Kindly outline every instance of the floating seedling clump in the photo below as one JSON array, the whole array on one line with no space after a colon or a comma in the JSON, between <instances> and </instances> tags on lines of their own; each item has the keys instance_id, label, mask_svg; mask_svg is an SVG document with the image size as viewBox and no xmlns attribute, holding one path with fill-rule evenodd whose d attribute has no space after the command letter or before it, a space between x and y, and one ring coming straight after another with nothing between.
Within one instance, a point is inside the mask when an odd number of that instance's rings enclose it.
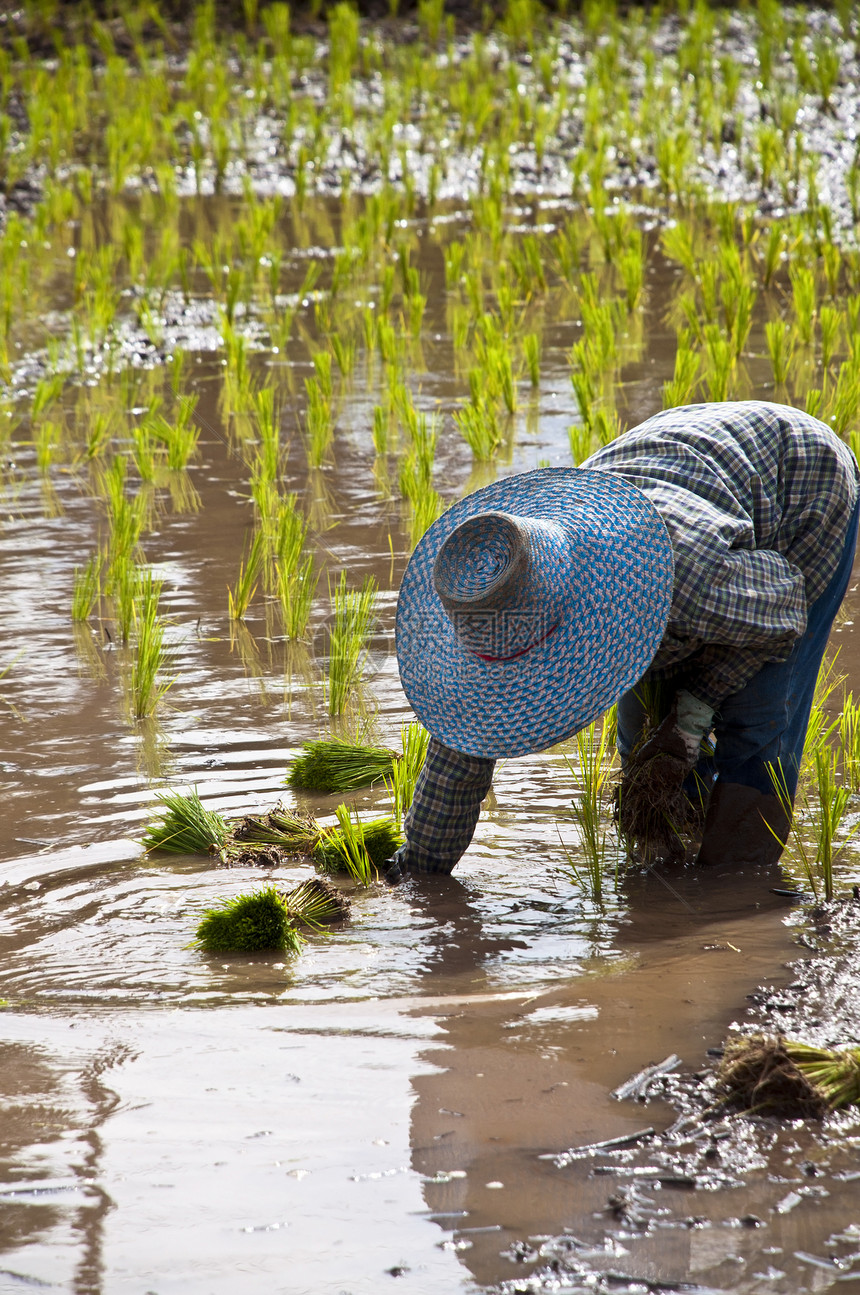
<instances>
[{"instance_id":1,"label":"floating seedling clump","mask_svg":"<svg viewBox=\"0 0 860 1295\"><path fill-rule=\"evenodd\" d=\"M772 1115L787 1118L819 1118L829 1111L860 1103L860 1048L830 1049L815 1047L777 1035L756 1034L731 1041L726 1047L718 1075L721 1086L729 1099L751 1113Z\"/></svg>"},{"instance_id":2,"label":"floating seedling clump","mask_svg":"<svg viewBox=\"0 0 860 1295\"><path fill-rule=\"evenodd\" d=\"M307 742L303 746L303 752L293 763L287 778L289 788L324 793L341 792L372 785L390 776L394 764L399 758L396 752L387 748L364 745L337 738Z\"/></svg>"}]
</instances>

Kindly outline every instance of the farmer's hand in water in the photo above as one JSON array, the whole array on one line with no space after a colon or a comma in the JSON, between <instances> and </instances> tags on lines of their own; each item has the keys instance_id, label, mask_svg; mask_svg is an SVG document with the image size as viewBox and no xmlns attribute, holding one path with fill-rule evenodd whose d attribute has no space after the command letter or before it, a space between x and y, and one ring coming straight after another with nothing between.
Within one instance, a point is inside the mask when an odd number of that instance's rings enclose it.
<instances>
[{"instance_id":1,"label":"farmer's hand in water","mask_svg":"<svg viewBox=\"0 0 860 1295\"><path fill-rule=\"evenodd\" d=\"M647 860L684 857L685 849L684 834L694 832L700 815L683 790L684 780L697 763L702 740L710 730L714 714L709 706L682 689L678 694L668 715L654 732L628 759L619 795L618 820L622 836Z\"/></svg>"}]
</instances>

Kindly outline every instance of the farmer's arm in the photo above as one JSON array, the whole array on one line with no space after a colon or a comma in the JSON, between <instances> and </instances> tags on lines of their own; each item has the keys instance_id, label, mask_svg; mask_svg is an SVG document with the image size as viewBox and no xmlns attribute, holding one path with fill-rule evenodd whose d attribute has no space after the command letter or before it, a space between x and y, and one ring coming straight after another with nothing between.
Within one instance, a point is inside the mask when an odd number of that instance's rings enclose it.
<instances>
[{"instance_id":1,"label":"farmer's arm","mask_svg":"<svg viewBox=\"0 0 860 1295\"><path fill-rule=\"evenodd\" d=\"M397 881L400 873L449 874L470 843L479 817L481 804L491 786L495 761L459 753L431 737L425 763L417 781L414 798L404 820L405 844L394 854L388 880Z\"/></svg>"}]
</instances>

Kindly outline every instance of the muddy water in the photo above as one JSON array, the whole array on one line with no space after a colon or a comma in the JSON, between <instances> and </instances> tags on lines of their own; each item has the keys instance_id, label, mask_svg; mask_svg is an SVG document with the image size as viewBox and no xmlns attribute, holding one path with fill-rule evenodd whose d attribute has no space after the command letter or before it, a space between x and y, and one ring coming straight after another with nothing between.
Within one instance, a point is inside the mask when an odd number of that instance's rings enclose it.
<instances>
[{"instance_id":1,"label":"muddy water","mask_svg":"<svg viewBox=\"0 0 860 1295\"><path fill-rule=\"evenodd\" d=\"M196 787L209 805L231 814L285 800L284 771L298 743L327 729L315 651L285 644L257 604L243 627L229 625L226 599L252 518L245 469L222 424L212 356L198 353L202 454L189 476L200 498L196 511L156 494L145 554L163 580L177 680L157 720L130 726L123 707L124 658L104 624L74 631L68 616L73 568L94 549L100 516L75 469L40 477L29 445L14 442L5 472L0 543L0 700L3 710L2 946L0 1035L5 1043L0 1124L0 1288L100 1292L327 1292L476 1290L545 1267L534 1238L576 1237L580 1262L593 1274L621 1273L724 1290L825 1290L834 1274L794 1255L826 1255L826 1240L857 1220L851 1186L824 1162L815 1193L782 1210L802 1153L815 1159L819 1143L798 1131L793 1161L750 1157L745 1183L710 1193L677 1189L656 1226L624 1228L607 1203L614 1185L586 1158L561 1169L547 1155L672 1122L668 1107L614 1101L610 1092L633 1073L673 1052L696 1069L762 982L778 983L797 948L773 874L632 877L596 908L564 872L570 778L563 752L503 764L473 847L450 884L357 894L354 923L331 938L313 938L301 958L210 959L187 947L202 907L259 883L262 873L213 870L204 859L145 858L135 842L160 786ZM293 417L286 481L311 507L320 569L377 576L381 627L366 694L378 737L393 742L409 713L390 648L397 585L407 556L399 502L379 490L370 438L373 377L360 368L340 416L334 463L309 477ZM566 426L577 417L564 356L575 333L563 320L547 329L541 390L524 400L503 472L569 461ZM618 405L631 423L655 411L673 359L655 282L641 346L623 369ZM453 362L442 319L429 317L420 398L427 409L450 392ZM487 480L449 427L440 442L438 486L450 498ZM860 681L850 603L837 640L855 692ZM325 817L335 799L307 797L298 802ZM750 395L772 395L766 387L752 356ZM287 885L308 874L299 866L275 874ZM359 793L358 808L385 805L382 795ZM321 633L329 609L320 596L313 625ZM752 1212L764 1226L743 1229L738 1221Z\"/></svg>"}]
</instances>

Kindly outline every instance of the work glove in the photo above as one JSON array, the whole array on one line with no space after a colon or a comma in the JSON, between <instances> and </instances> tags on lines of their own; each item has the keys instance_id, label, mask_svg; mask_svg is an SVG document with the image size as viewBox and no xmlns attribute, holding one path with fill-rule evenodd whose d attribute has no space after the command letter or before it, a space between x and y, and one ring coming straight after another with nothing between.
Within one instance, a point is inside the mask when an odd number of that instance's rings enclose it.
<instances>
[{"instance_id":1,"label":"work glove","mask_svg":"<svg viewBox=\"0 0 860 1295\"><path fill-rule=\"evenodd\" d=\"M630 757L631 766L641 767L658 755L666 755L683 762L686 767L680 781L697 764L702 742L712 728L713 712L710 706L683 689L678 691L674 702L667 716L653 733Z\"/></svg>"},{"instance_id":2,"label":"work glove","mask_svg":"<svg viewBox=\"0 0 860 1295\"><path fill-rule=\"evenodd\" d=\"M680 690L669 713L659 726L628 759L619 793L617 819L620 831L631 852L637 852L646 863L661 859L677 860L683 858L686 851L686 837L701 827L703 812L686 795L683 788L685 780L698 761L702 742L712 726L713 713L710 707L684 690Z\"/></svg>"}]
</instances>

